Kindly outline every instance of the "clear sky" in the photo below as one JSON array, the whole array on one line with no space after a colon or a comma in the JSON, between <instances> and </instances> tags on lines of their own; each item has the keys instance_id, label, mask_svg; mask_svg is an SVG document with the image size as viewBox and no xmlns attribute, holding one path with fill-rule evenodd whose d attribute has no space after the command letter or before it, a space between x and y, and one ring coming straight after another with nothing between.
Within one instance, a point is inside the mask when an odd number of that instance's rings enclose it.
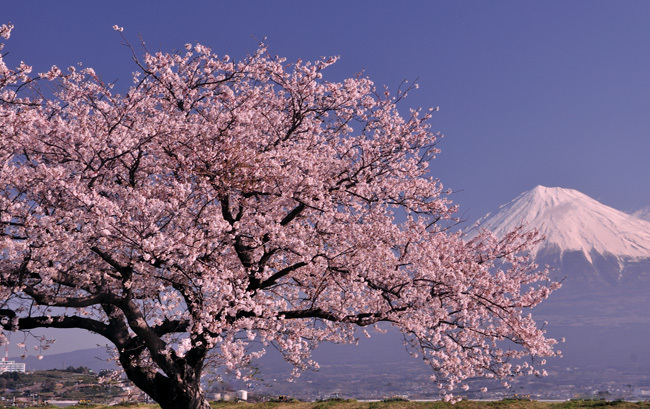
<instances>
[{"instance_id":1,"label":"clear sky","mask_svg":"<svg viewBox=\"0 0 650 409\"><path fill-rule=\"evenodd\" d=\"M201 42L217 53L239 58L256 49L258 41L266 38L271 53L293 60L339 55L342 59L324 75L328 80L340 80L362 71L380 86L386 85L394 91L403 80L418 80L420 88L405 100L402 108L440 106L433 123L434 129L444 134L439 157L432 163L433 175L440 178L445 186L457 191L453 196L468 224L537 185L571 187L620 210L631 211L650 205L650 1L555 0L535 1L383 1L379 0L277 1L91 1L68 0L59 2L1 1L0 24L10 22L16 26L4 49L10 66L22 60L43 72L53 64L64 67L81 62L96 69L106 82L119 79L118 86L127 87L135 67L120 37L111 27L115 24L125 27L123 34L135 45L141 36L150 51L183 49L184 44Z\"/></svg>"}]
</instances>

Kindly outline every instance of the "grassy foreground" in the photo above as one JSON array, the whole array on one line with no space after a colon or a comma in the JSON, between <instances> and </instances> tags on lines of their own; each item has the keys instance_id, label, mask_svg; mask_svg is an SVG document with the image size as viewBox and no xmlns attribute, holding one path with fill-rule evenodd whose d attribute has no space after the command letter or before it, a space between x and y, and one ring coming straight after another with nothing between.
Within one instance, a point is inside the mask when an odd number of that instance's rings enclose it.
<instances>
[{"instance_id":1,"label":"grassy foreground","mask_svg":"<svg viewBox=\"0 0 650 409\"><path fill-rule=\"evenodd\" d=\"M431 402L402 401L382 402L329 401L325 402L275 402L252 404L216 403L212 405L213 409L579 409L583 408L588 409L650 409L650 402L621 402L587 401L547 402L512 400L490 402L478 401L462 401L453 405L448 403L439 401Z\"/></svg>"},{"instance_id":2,"label":"grassy foreground","mask_svg":"<svg viewBox=\"0 0 650 409\"><path fill-rule=\"evenodd\" d=\"M380 402L337 401L315 402L277 402L255 403L242 403L216 402L212 403L212 409L650 409L650 402L597 401L585 400L574 400L562 402L546 402L515 400L504 400L502 401L463 401L453 405L443 402L426 402L404 401ZM74 406L75 409L80 407L98 409L159 409L159 405L142 404L138 405L130 404L124 406L120 405L110 406L98 405ZM40 405L40 409L45 408Z\"/></svg>"}]
</instances>

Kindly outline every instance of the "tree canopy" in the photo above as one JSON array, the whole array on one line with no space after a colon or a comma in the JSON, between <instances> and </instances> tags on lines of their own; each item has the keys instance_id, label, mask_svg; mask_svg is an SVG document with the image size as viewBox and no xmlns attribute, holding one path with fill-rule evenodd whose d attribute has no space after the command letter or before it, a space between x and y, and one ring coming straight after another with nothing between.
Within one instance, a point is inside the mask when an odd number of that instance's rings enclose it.
<instances>
[{"instance_id":1,"label":"tree canopy","mask_svg":"<svg viewBox=\"0 0 650 409\"><path fill-rule=\"evenodd\" d=\"M360 75L337 83L325 80L322 73L336 58L290 64L269 54L265 46L240 62L216 55L207 46L187 44L183 52L133 54L137 67L131 88L119 94L91 68L73 67L34 74L26 63L11 70L0 60L0 322L5 331L27 331L37 328L80 328L102 335L114 346L121 366L132 381L165 408L209 408L199 382L205 365L212 362L244 377L247 364L274 345L299 371L313 365L309 353L322 341L355 342L355 329L387 321L404 333L409 348L432 367L433 377L447 398L471 376L503 377L523 373L538 373L542 357L554 355L553 344L525 310L541 302L555 287L525 254L537 237L521 228L499 239L485 232L470 241L448 228L456 210L439 181L430 176L429 163L438 151L430 123L434 110L412 110L404 117L396 106L413 87L398 90L396 94L377 90L371 80ZM12 26L4 25L0 34L8 39ZM44 86L53 88L53 97L45 97Z\"/></svg>"}]
</instances>

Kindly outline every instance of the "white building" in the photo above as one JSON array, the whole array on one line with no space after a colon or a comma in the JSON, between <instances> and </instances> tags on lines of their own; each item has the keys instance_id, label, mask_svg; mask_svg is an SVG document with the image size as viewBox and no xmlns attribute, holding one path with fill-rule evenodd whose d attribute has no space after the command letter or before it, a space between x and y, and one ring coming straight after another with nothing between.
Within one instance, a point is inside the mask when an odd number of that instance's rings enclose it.
<instances>
[{"instance_id":1,"label":"white building","mask_svg":"<svg viewBox=\"0 0 650 409\"><path fill-rule=\"evenodd\" d=\"M26 369L25 364L26 363L18 363L13 361L3 360L1 361L0 362L0 373L13 372L22 372L24 373Z\"/></svg>"},{"instance_id":2,"label":"white building","mask_svg":"<svg viewBox=\"0 0 650 409\"><path fill-rule=\"evenodd\" d=\"M248 398L248 392L245 390L239 390L235 392L233 391L225 391L221 393L212 393L208 394L208 398L217 401L246 401Z\"/></svg>"}]
</instances>

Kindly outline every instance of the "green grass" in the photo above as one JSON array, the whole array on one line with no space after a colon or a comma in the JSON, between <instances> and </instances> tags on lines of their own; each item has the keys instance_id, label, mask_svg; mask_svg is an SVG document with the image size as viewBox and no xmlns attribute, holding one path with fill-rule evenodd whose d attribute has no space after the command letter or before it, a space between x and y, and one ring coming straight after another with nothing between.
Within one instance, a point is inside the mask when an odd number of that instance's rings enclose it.
<instances>
[{"instance_id":1,"label":"green grass","mask_svg":"<svg viewBox=\"0 0 650 409\"><path fill-rule=\"evenodd\" d=\"M213 409L602 409L650 409L650 402L626 402L618 401L574 400L563 402L544 402L520 400L505 400L489 402L462 401L454 405L441 401L429 402L401 401L379 402L336 401L320 402L278 402L253 404L245 403L216 403L212 404Z\"/></svg>"},{"instance_id":2,"label":"green grass","mask_svg":"<svg viewBox=\"0 0 650 409\"><path fill-rule=\"evenodd\" d=\"M462 401L453 405L443 402L425 402L403 401L381 402L360 402L352 400L345 401L307 402L281 402L247 403L215 402L211 405L213 409L650 409L650 402L633 402L586 400L574 400L563 402L546 402L515 400L508 400L488 402ZM79 408L108 409L159 409L158 405L145 404L133 405L123 405L110 406L101 405L79 406Z\"/></svg>"}]
</instances>

